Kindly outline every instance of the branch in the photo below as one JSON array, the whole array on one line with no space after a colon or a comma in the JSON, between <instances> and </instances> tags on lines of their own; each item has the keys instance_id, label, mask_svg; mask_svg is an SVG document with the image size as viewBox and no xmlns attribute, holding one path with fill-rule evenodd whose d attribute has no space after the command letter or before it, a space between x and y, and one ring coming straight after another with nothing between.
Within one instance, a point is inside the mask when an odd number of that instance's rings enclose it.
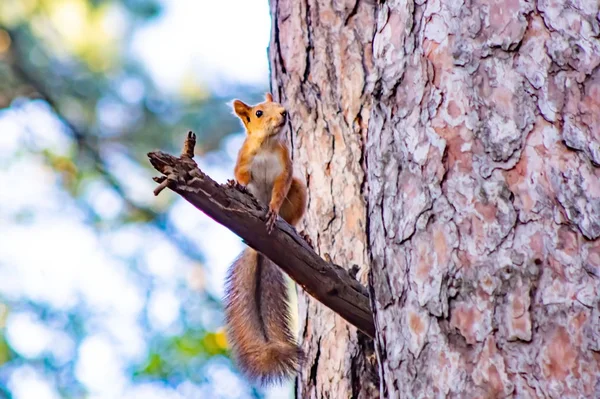
<instances>
[{"instance_id":1,"label":"branch","mask_svg":"<svg viewBox=\"0 0 600 399\"><path fill-rule=\"evenodd\" d=\"M218 184L200 170L192 158L194 153L195 135L190 132L184 146L183 154L178 158L162 152L152 152L148 154L151 164L165 176L154 178L159 184L154 192L157 196L166 186L180 195L198 209L242 238L249 246L262 253L274 262L309 294L363 332L373 338L376 334L367 290L343 268L323 260L296 231L293 227L279 217L272 232L268 235L265 223L267 210L258 201L235 184L223 185Z\"/></svg>"}]
</instances>

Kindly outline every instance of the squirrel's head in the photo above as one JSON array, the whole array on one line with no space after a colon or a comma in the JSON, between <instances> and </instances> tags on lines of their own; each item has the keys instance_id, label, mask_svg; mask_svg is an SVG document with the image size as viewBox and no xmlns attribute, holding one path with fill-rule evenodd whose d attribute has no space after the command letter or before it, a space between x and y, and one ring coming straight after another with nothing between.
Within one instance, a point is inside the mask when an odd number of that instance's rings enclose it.
<instances>
[{"instance_id":1,"label":"squirrel's head","mask_svg":"<svg viewBox=\"0 0 600 399\"><path fill-rule=\"evenodd\" d=\"M254 106L250 106L239 100L233 101L233 108L235 113L242 121L249 135L258 134L266 136L273 136L280 133L285 125L287 117L287 113L285 109L281 104L274 102L271 94L267 93L265 97L265 102L258 104Z\"/></svg>"}]
</instances>

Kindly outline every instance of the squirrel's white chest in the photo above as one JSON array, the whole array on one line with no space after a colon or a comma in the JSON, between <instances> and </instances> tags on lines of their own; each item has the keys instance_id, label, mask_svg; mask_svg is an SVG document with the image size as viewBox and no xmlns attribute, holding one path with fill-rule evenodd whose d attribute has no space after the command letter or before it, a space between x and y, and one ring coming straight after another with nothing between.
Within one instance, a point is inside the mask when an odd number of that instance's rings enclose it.
<instances>
[{"instance_id":1,"label":"squirrel's white chest","mask_svg":"<svg viewBox=\"0 0 600 399\"><path fill-rule=\"evenodd\" d=\"M265 151L256 155L253 160L251 167L251 179L248 188L251 193L264 204L268 204L270 201L274 181L283 171L283 166L278 156L278 154Z\"/></svg>"}]
</instances>

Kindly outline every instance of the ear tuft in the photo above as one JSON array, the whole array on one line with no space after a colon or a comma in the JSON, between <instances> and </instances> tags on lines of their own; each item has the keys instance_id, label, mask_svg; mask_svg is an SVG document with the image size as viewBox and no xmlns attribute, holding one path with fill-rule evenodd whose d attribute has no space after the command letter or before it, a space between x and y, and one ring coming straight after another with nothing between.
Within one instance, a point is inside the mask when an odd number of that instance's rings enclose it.
<instances>
[{"instance_id":1,"label":"ear tuft","mask_svg":"<svg viewBox=\"0 0 600 399\"><path fill-rule=\"evenodd\" d=\"M265 97L266 102L273 102L273 97L271 93L267 93L266 92Z\"/></svg>"},{"instance_id":2,"label":"ear tuft","mask_svg":"<svg viewBox=\"0 0 600 399\"><path fill-rule=\"evenodd\" d=\"M233 103L233 107L235 114L243 120L247 119L251 107L239 100L234 100Z\"/></svg>"}]
</instances>

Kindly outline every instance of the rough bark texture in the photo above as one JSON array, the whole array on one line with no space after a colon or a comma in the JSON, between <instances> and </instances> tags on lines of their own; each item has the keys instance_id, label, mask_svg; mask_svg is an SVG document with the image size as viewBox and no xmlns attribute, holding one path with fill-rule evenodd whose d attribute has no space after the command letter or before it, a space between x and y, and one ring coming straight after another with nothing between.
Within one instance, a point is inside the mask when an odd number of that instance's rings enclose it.
<instances>
[{"instance_id":1,"label":"rough bark texture","mask_svg":"<svg viewBox=\"0 0 600 399\"><path fill-rule=\"evenodd\" d=\"M289 109L291 120L291 139L296 167L305 176L309 191L309 202L304 224L320 255L329 254L333 262L344 265L358 265L358 279L366 284L368 268L364 162L364 145L370 111L371 79L373 69L372 46L375 24L375 6L359 0L271 0L272 36L269 52L274 97ZM338 316L309 297L300 293L299 301L302 342L307 356L298 380L298 398L377 398L379 390L377 364L372 345L353 328Z\"/></svg>"},{"instance_id":2,"label":"rough bark texture","mask_svg":"<svg viewBox=\"0 0 600 399\"><path fill-rule=\"evenodd\" d=\"M273 90L290 110L296 162L307 177L311 199L305 224L320 253L328 252L338 264L358 264L363 282L371 264L370 281L376 320L382 396L387 397L600 397L600 12L597 0L502 0L427 1L387 0L375 8L365 1L272 0L273 30L270 52ZM377 395L370 352L363 356L355 331L326 309L302 295L303 339L309 357L299 379L298 397L373 397Z\"/></svg>"},{"instance_id":3,"label":"rough bark texture","mask_svg":"<svg viewBox=\"0 0 600 399\"><path fill-rule=\"evenodd\" d=\"M465 398L520 397L600 398L600 94L600 20L598 0L448 0L417 1L385 0L378 10L373 55L378 80L374 90L367 145L368 216L371 265L383 395L392 398L458 397Z\"/></svg>"}]
</instances>

